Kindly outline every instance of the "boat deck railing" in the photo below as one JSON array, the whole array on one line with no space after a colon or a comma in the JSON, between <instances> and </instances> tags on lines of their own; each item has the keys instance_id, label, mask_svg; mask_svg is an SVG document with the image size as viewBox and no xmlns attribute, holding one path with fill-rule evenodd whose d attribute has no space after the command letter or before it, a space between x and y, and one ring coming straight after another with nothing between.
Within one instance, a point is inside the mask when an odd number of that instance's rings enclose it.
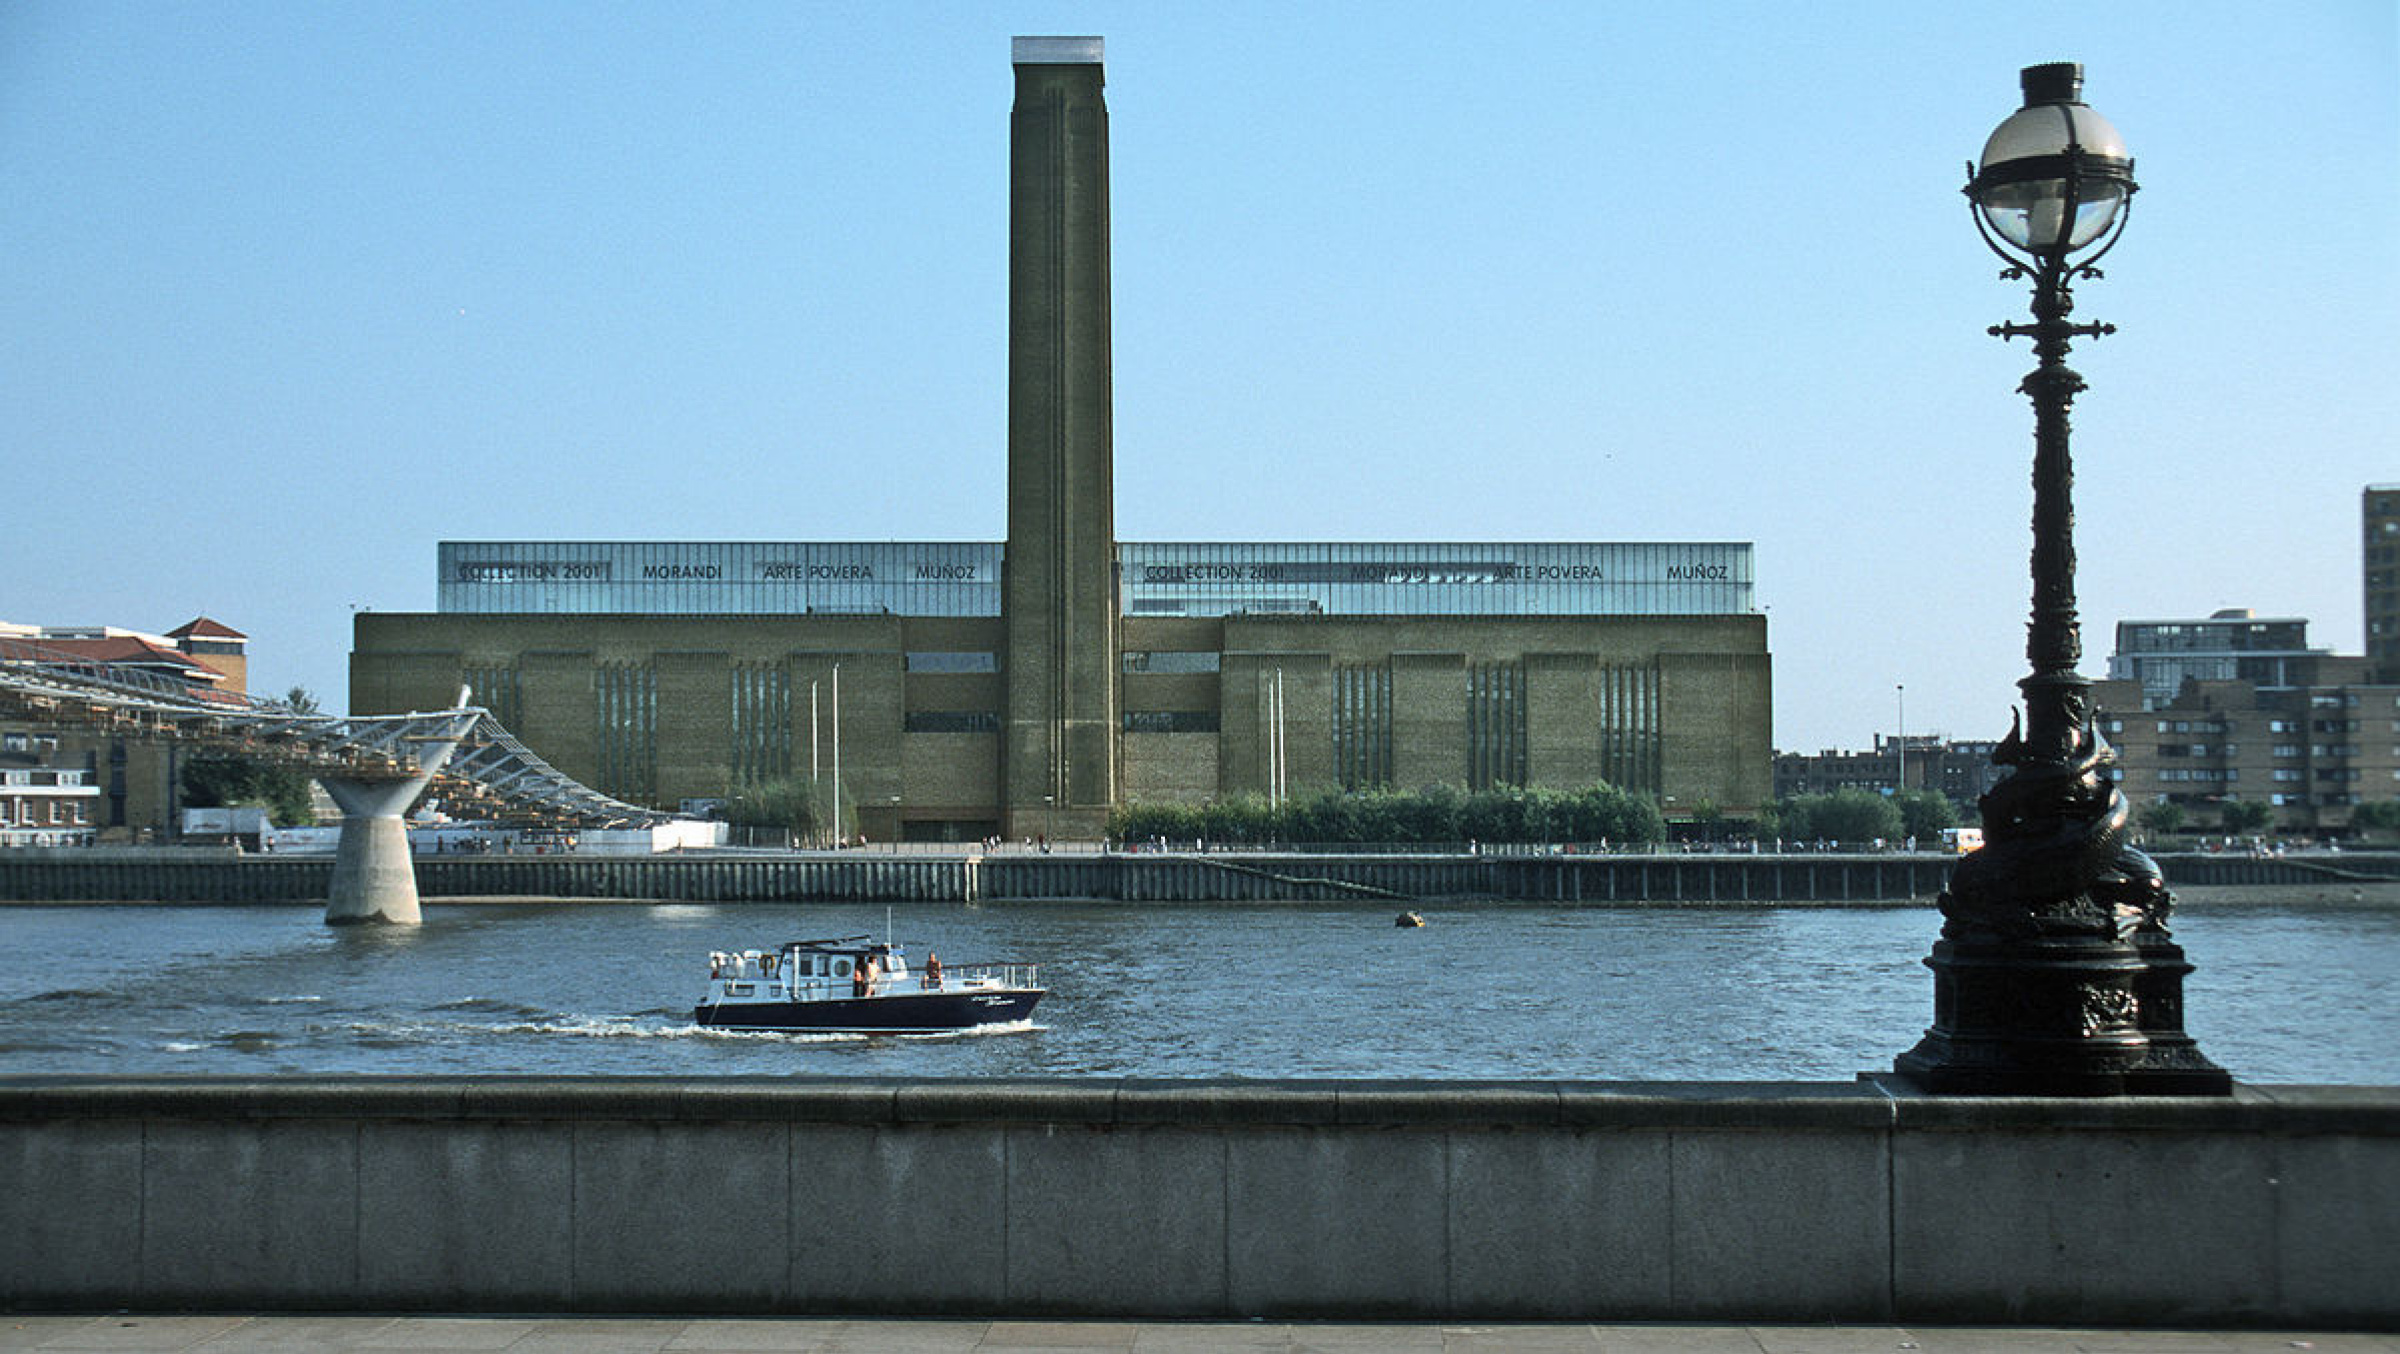
<instances>
[{"instance_id":1,"label":"boat deck railing","mask_svg":"<svg viewBox=\"0 0 2400 1354\"><path fill-rule=\"evenodd\" d=\"M734 954L724 956L712 974L712 1000L758 997L771 1000L817 1001L846 998L856 994L851 976L800 976L781 969L768 973L759 961L742 962L749 956ZM1038 966L1013 960L953 965L945 964L938 985L920 968L898 975L884 974L873 980L872 995L878 996L920 992L973 990L978 988L1023 989L1038 987Z\"/></svg>"},{"instance_id":2,"label":"boat deck railing","mask_svg":"<svg viewBox=\"0 0 2400 1354\"><path fill-rule=\"evenodd\" d=\"M943 965L942 988L985 986L1008 988L1032 988L1038 986L1037 965L1013 960ZM922 970L912 971L911 980L922 979Z\"/></svg>"}]
</instances>

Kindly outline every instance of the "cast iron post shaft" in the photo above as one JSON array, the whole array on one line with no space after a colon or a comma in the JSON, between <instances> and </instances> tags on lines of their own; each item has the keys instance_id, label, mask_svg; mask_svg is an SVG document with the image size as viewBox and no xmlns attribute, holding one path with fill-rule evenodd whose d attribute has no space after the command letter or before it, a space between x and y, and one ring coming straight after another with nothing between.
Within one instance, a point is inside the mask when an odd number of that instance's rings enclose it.
<instances>
[{"instance_id":1,"label":"cast iron post shaft","mask_svg":"<svg viewBox=\"0 0 2400 1354\"><path fill-rule=\"evenodd\" d=\"M2081 649L2076 593L2070 413L2074 397L2086 387L2082 377L2065 363L2074 335L2110 333L2110 326L2070 324L2073 300L2064 263L2053 259L2040 266L2032 297L2033 324L1996 326L1993 332L2004 337L2031 335L2039 364L2019 385L2032 402L2036 420L2032 488L2031 607L2026 651L2031 673L2019 683L2026 699L2025 757L2031 762L2066 763L2078 753L2090 683L2078 671Z\"/></svg>"}]
</instances>

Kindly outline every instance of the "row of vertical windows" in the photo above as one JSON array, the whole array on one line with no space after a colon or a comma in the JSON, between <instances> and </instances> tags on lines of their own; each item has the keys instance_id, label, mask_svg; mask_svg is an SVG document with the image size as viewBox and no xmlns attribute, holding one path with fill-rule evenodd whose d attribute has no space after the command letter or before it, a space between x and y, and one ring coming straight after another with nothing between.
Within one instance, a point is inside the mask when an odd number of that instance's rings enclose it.
<instances>
[{"instance_id":1,"label":"row of vertical windows","mask_svg":"<svg viewBox=\"0 0 2400 1354\"><path fill-rule=\"evenodd\" d=\"M1468 669L1468 788L1482 791L1504 785L1524 785L1528 779L1523 667L1517 664L1474 665Z\"/></svg>"},{"instance_id":2,"label":"row of vertical windows","mask_svg":"<svg viewBox=\"0 0 2400 1354\"><path fill-rule=\"evenodd\" d=\"M635 801L654 797L657 780L657 685L654 670L640 663L605 663L595 666L597 786L602 792ZM1466 671L1467 777L1473 790L1530 782L1526 676L1522 663L1475 664ZM1333 671L1331 736L1336 780L1348 792L1390 787L1393 782L1393 695L1388 664L1341 666ZM1661 779L1658 675L1655 666L1611 666L1599 671L1598 711L1602 779L1626 789L1656 793ZM738 782L757 782L789 774L792 756L793 680L784 665L738 663L731 671L732 770ZM467 667L461 673L480 703L505 725L516 729L523 711L519 675L513 667ZM1221 716L1214 710L1125 712L1126 733L1221 733ZM902 715L905 733L998 733L1001 717L993 711L911 711ZM1212 671L1217 653L1161 651L1127 658L1128 671ZM991 654L910 654L910 670L974 672Z\"/></svg>"},{"instance_id":3,"label":"row of vertical windows","mask_svg":"<svg viewBox=\"0 0 2400 1354\"><path fill-rule=\"evenodd\" d=\"M81 826L90 824L89 797L71 798L34 798L16 799L0 798L0 825L43 826Z\"/></svg>"},{"instance_id":4,"label":"row of vertical windows","mask_svg":"<svg viewBox=\"0 0 2400 1354\"><path fill-rule=\"evenodd\" d=\"M1388 787L1392 777L1391 684L1389 669L1384 666L1348 666L1334 671L1333 744L1337 779L1344 790L1356 792Z\"/></svg>"},{"instance_id":5,"label":"row of vertical windows","mask_svg":"<svg viewBox=\"0 0 2400 1354\"><path fill-rule=\"evenodd\" d=\"M779 664L740 664L732 668L732 767L737 783L759 783L788 775L791 767L791 692L789 672Z\"/></svg>"},{"instance_id":6,"label":"row of vertical windows","mask_svg":"<svg viewBox=\"0 0 2400 1354\"><path fill-rule=\"evenodd\" d=\"M1468 773L1470 789L1527 784L1530 780L1526 679L1521 663L1471 666L1467 676ZM1381 664L1337 668L1334 673L1332 736L1336 779L1347 792L1388 787L1392 782L1392 688L1389 668ZM1599 719L1602 739L1602 777L1625 788L1656 792L1659 782L1658 676L1655 667L1612 667L1601 670Z\"/></svg>"},{"instance_id":7,"label":"row of vertical windows","mask_svg":"<svg viewBox=\"0 0 2400 1354\"><path fill-rule=\"evenodd\" d=\"M18 769L0 769L0 786L80 787L85 785L86 771L48 767L34 767Z\"/></svg>"},{"instance_id":8,"label":"row of vertical windows","mask_svg":"<svg viewBox=\"0 0 2400 1354\"><path fill-rule=\"evenodd\" d=\"M518 671L513 667L469 666L463 669L461 679L469 690L468 702L489 711L502 726L514 732L520 732L521 696Z\"/></svg>"},{"instance_id":9,"label":"row of vertical windows","mask_svg":"<svg viewBox=\"0 0 2400 1354\"><path fill-rule=\"evenodd\" d=\"M656 772L657 687L655 673L648 665L609 663L596 666L594 674L598 714L597 744L600 791L636 803L655 796Z\"/></svg>"},{"instance_id":10,"label":"row of vertical windows","mask_svg":"<svg viewBox=\"0 0 2400 1354\"><path fill-rule=\"evenodd\" d=\"M1601 778L1623 789L1657 794L1660 788L1660 736L1658 671L1655 666L1607 666L1599 670L1602 756Z\"/></svg>"}]
</instances>

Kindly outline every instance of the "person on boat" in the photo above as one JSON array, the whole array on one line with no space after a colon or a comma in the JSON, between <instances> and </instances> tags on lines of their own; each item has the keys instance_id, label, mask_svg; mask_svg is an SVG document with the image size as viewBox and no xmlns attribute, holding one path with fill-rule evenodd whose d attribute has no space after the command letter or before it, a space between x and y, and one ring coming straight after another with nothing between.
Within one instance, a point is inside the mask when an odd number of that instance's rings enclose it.
<instances>
[{"instance_id":1,"label":"person on boat","mask_svg":"<svg viewBox=\"0 0 2400 1354\"><path fill-rule=\"evenodd\" d=\"M856 964L852 971L853 998L863 998L870 994L870 963L863 960Z\"/></svg>"},{"instance_id":2,"label":"person on boat","mask_svg":"<svg viewBox=\"0 0 2400 1354\"><path fill-rule=\"evenodd\" d=\"M942 985L942 967L937 954L928 950L923 976L923 986L929 990L939 989Z\"/></svg>"}]
</instances>

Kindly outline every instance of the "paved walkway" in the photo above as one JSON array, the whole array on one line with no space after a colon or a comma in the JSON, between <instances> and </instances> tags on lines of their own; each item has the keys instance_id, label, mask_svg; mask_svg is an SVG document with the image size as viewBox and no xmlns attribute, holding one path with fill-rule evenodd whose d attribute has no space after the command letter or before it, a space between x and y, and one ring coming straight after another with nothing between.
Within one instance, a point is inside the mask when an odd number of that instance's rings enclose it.
<instances>
[{"instance_id":1,"label":"paved walkway","mask_svg":"<svg viewBox=\"0 0 2400 1354\"><path fill-rule=\"evenodd\" d=\"M510 1351L514 1354L758 1354L1260 1354L1261 1350L1335 1354L1424 1351L1445 1354L1805 1354L2276 1354L2400 1354L2400 1334L2185 1331L2087 1331L2023 1328L1521 1324L1192 1323L1073 1321L306 1316L0 1315L0 1351L401 1351Z\"/></svg>"}]
</instances>

